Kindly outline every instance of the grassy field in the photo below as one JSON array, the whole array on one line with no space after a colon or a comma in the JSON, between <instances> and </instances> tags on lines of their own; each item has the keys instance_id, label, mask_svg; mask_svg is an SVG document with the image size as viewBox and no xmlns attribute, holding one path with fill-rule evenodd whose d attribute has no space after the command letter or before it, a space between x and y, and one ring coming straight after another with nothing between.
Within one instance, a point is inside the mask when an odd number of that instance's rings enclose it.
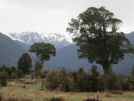
<instances>
[{"instance_id":1,"label":"grassy field","mask_svg":"<svg viewBox=\"0 0 134 101\"><path fill-rule=\"evenodd\" d=\"M47 91L47 89L41 90L40 89L40 83L35 84L35 83L30 85L28 84L24 84L21 82L18 83L14 82L10 83L12 82L8 83L7 87L4 87L0 88L0 96L2 96L4 98L9 98L26 99L31 99L33 100L28 100L29 101L50 101L49 99L53 98L54 97L61 97L65 99L65 101L84 101L84 99L91 98L96 98L98 95L101 100L102 101L134 101L134 92L125 92L121 93L117 92L98 93L86 92L67 92L51 91ZM28 101L26 100L24 100L24 101ZM22 101L22 100L18 100L21 101Z\"/></svg>"},{"instance_id":2,"label":"grassy field","mask_svg":"<svg viewBox=\"0 0 134 101\"><path fill-rule=\"evenodd\" d=\"M90 93L84 92L86 93L70 92L67 93L63 92L59 92L41 91L36 89L26 88L24 88L15 86L13 87L5 87L0 89L0 94L6 98L7 97L13 97L21 99L22 98L32 99L32 101L47 101L47 99L49 99L53 97L59 97L59 96L64 98L65 100L66 101L82 101L87 98L89 97L92 98L97 96L95 95L99 95L99 96L101 99L101 101L134 101L134 92L125 92L122 94L106 93Z\"/></svg>"}]
</instances>

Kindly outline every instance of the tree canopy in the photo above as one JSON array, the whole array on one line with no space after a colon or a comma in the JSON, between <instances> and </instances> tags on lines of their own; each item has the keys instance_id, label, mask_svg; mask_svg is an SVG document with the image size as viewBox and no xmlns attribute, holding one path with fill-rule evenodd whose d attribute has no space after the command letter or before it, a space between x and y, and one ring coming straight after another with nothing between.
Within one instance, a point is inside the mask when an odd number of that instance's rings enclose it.
<instances>
[{"instance_id":1,"label":"tree canopy","mask_svg":"<svg viewBox=\"0 0 134 101\"><path fill-rule=\"evenodd\" d=\"M50 59L51 56L55 56L56 52L56 51L55 47L51 44L47 43L36 43L32 45L30 51L31 52L35 53L37 55L41 62L42 64L46 59L46 61Z\"/></svg>"},{"instance_id":2,"label":"tree canopy","mask_svg":"<svg viewBox=\"0 0 134 101\"><path fill-rule=\"evenodd\" d=\"M118 31L120 25L122 21L114 16L114 13L108 10L103 7L98 8L94 7L90 7L85 11L79 14L79 15L76 19L72 18L71 22L69 24L69 28L68 26L67 31L71 32L76 34L76 36L74 39L74 40L79 47L79 50L78 50L80 58L87 58L90 62L94 62L94 61L102 65L105 73L108 73L110 69L111 64L115 64L119 62L120 59L121 61L124 57L125 52L127 52L129 44L130 44L124 33Z\"/></svg>"},{"instance_id":3,"label":"tree canopy","mask_svg":"<svg viewBox=\"0 0 134 101\"><path fill-rule=\"evenodd\" d=\"M31 57L28 53L24 53L20 58L18 62L18 70L19 70L25 74L30 72L30 71L32 67L32 61Z\"/></svg>"}]
</instances>

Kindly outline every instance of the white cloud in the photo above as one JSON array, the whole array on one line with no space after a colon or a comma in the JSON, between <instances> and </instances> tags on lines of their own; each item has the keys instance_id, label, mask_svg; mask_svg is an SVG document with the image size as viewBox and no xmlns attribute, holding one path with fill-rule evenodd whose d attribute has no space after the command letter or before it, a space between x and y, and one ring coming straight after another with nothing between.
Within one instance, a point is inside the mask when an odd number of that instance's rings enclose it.
<instances>
[{"instance_id":1,"label":"white cloud","mask_svg":"<svg viewBox=\"0 0 134 101\"><path fill-rule=\"evenodd\" d=\"M84 11L87 7L94 6L98 7L100 6L104 6L109 9L113 11L117 17L121 18L123 21L124 22L121 28L121 30L129 32L128 31L134 30L133 28L134 24L134 15L132 10L134 9L134 5L133 7L134 1L132 0L107 0L0 0L0 31L5 32L13 32L18 31L16 32L25 31L30 31L49 32L64 32L68 24L67 24L72 17L76 17L80 12Z\"/></svg>"}]
</instances>

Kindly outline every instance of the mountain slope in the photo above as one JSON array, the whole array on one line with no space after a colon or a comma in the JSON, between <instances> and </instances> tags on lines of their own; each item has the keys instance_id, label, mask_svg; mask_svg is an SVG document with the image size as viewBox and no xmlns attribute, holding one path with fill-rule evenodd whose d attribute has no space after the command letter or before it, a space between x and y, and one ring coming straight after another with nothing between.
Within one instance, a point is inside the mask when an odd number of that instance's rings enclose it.
<instances>
[{"instance_id":1,"label":"mountain slope","mask_svg":"<svg viewBox=\"0 0 134 101\"><path fill-rule=\"evenodd\" d=\"M62 67L69 69L75 70L79 68L80 67L87 67L89 65L87 61L88 60L79 60L77 53L77 47L73 44L70 45L65 47L61 49L57 50L56 56L51 59L48 63L49 66L54 68L55 67L60 68L64 68Z\"/></svg>"},{"instance_id":2,"label":"mountain slope","mask_svg":"<svg viewBox=\"0 0 134 101\"><path fill-rule=\"evenodd\" d=\"M7 36L1 33L0 34L0 65L5 65L3 64L8 65L16 65L17 62L19 58L22 54L22 53L26 52L27 47L26 46L26 45L18 41L14 41L10 38Z\"/></svg>"},{"instance_id":3,"label":"mountain slope","mask_svg":"<svg viewBox=\"0 0 134 101\"><path fill-rule=\"evenodd\" d=\"M53 59L49 61L48 64L49 66L54 68L57 67L57 68L60 67L58 68L64 67L68 69L72 69L75 70L79 68L80 67L85 67L87 69L88 67L88 70L91 66L90 62L89 64L87 60L81 59L78 58L77 49L77 47L73 44L70 45L68 45L68 46L61 49L57 51L57 53L56 57L52 58ZM132 54L126 54L124 60L120 61L118 64L114 64L113 66L113 70L117 73L123 74L127 74L130 73L134 64L134 55ZM127 34L126 36L130 41L133 45L134 43L134 32Z\"/></svg>"},{"instance_id":4,"label":"mountain slope","mask_svg":"<svg viewBox=\"0 0 134 101\"><path fill-rule=\"evenodd\" d=\"M12 40L8 37L4 35L0 34L0 57L5 57L1 59L0 60L0 64L15 64L19 56L28 49L27 44L28 45L30 45L36 42L47 42L51 43L55 45L57 49L57 53L55 57L54 57L49 61L47 63L48 67L53 69L54 68L63 68L63 67L69 70L75 70L81 67L83 67L87 69L90 69L91 64L85 59L80 59L78 58L77 49L78 48L74 43L73 45L71 38L72 38L71 34L69 37L69 35L65 36L66 35L52 34L46 34L31 32L24 32L20 34L7 34L14 40ZM134 55L130 54L128 55L126 55L124 60L120 61L120 63L113 65L113 69L118 73L124 74L128 74L131 70L133 65L134 65ZM133 32L129 34L126 34L126 36L130 41L133 45L134 43L134 32ZM25 45L26 43L27 45Z\"/></svg>"},{"instance_id":5,"label":"mountain slope","mask_svg":"<svg viewBox=\"0 0 134 101\"><path fill-rule=\"evenodd\" d=\"M131 73L131 71L134 66L134 54L126 54L124 60L120 61L118 64L114 65L113 64L113 69L117 72L122 74L126 74ZM130 42L130 43L134 45L134 32L132 32L127 34L126 35L126 36Z\"/></svg>"}]
</instances>

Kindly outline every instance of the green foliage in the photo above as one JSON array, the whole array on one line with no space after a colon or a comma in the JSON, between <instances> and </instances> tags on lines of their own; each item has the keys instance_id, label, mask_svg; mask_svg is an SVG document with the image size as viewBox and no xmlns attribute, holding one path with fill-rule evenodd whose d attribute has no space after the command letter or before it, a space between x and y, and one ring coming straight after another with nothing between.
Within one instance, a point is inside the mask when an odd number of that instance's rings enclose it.
<instances>
[{"instance_id":1,"label":"green foliage","mask_svg":"<svg viewBox=\"0 0 134 101\"><path fill-rule=\"evenodd\" d=\"M63 91L64 85L67 81L66 78L66 74L65 76L64 72L60 71L52 71L48 73L47 78L47 84L48 82L47 87L52 90L57 89L61 90L62 89Z\"/></svg>"},{"instance_id":2,"label":"green foliage","mask_svg":"<svg viewBox=\"0 0 134 101\"><path fill-rule=\"evenodd\" d=\"M81 58L86 58L90 60L90 62L94 62L95 61L103 66L104 72L107 73L109 72L111 65L111 64L115 64L119 62L118 61L123 59L124 57L124 53L127 52L129 44L130 44L128 40L125 36L123 32L119 32L118 30L118 26L121 22L121 20L115 17L113 13L103 7L98 8L92 7L90 7L85 11L80 14L79 14L78 18L74 19L73 18L69 24L70 27L66 29L72 33L76 33L76 37L74 40L79 47L80 47L78 51Z\"/></svg>"},{"instance_id":3,"label":"green foliage","mask_svg":"<svg viewBox=\"0 0 134 101\"><path fill-rule=\"evenodd\" d=\"M18 71L20 71L24 74L26 74L30 73L32 66L32 61L31 57L28 53L24 53L20 58L18 61Z\"/></svg>"},{"instance_id":4,"label":"green foliage","mask_svg":"<svg viewBox=\"0 0 134 101\"><path fill-rule=\"evenodd\" d=\"M125 80L124 85L125 90L134 90L134 78L133 77L129 77Z\"/></svg>"},{"instance_id":5,"label":"green foliage","mask_svg":"<svg viewBox=\"0 0 134 101\"><path fill-rule=\"evenodd\" d=\"M4 65L0 67L0 78L4 78L3 77L7 79L13 79L17 78L17 71L16 67L8 67Z\"/></svg>"},{"instance_id":6,"label":"green foliage","mask_svg":"<svg viewBox=\"0 0 134 101\"><path fill-rule=\"evenodd\" d=\"M7 72L6 71L2 71L1 73L0 71L0 86L2 86L2 87L7 85Z\"/></svg>"},{"instance_id":7,"label":"green foliage","mask_svg":"<svg viewBox=\"0 0 134 101\"><path fill-rule=\"evenodd\" d=\"M4 64L1 68L0 73L0 86L6 86L7 84L8 74L8 70Z\"/></svg>"},{"instance_id":8,"label":"green foliage","mask_svg":"<svg viewBox=\"0 0 134 101\"><path fill-rule=\"evenodd\" d=\"M117 90L123 90L130 91L134 90L134 80L133 76L120 76L113 73L112 72L108 75L103 75L98 72L96 66L93 66L91 70L91 72L86 71L82 68L81 68L77 71L68 72L65 70L55 70L47 71L45 74L41 69L41 73L42 73L46 75L42 77L43 76L39 74L39 78L37 78L41 90L43 90L46 88L49 90L55 90L66 91L66 92L70 91L85 92L92 91L92 92L108 90L110 91ZM18 71L17 71L15 67L8 67L3 65L0 69L0 86L6 86L8 80L17 79L18 77L17 73L18 74L23 74Z\"/></svg>"},{"instance_id":9,"label":"green foliage","mask_svg":"<svg viewBox=\"0 0 134 101\"><path fill-rule=\"evenodd\" d=\"M44 60L46 60L46 61L50 59L51 56L55 56L56 51L55 47L51 44L47 43L36 43L32 45L30 51L31 52L35 53L43 64Z\"/></svg>"},{"instance_id":10,"label":"green foliage","mask_svg":"<svg viewBox=\"0 0 134 101\"><path fill-rule=\"evenodd\" d=\"M0 86L4 87L7 86L7 80L5 79L1 79L0 82Z\"/></svg>"},{"instance_id":11,"label":"green foliage","mask_svg":"<svg viewBox=\"0 0 134 101\"><path fill-rule=\"evenodd\" d=\"M111 73L108 75L103 75L98 72L96 66L93 66L90 73L81 68L77 71L69 72L64 71L66 70L49 71L48 71L45 84L47 89L52 90L59 90L68 92L69 91L85 92L89 91L94 92L99 91L110 90L108 91L117 90L134 90L134 78L130 77L117 75L113 73Z\"/></svg>"},{"instance_id":12,"label":"green foliage","mask_svg":"<svg viewBox=\"0 0 134 101\"><path fill-rule=\"evenodd\" d=\"M97 66L93 65L91 70L90 81L89 83L90 84L90 88L92 91L97 91L100 90L100 86L103 86L101 85L100 80L102 80L100 79L101 76L97 70ZM102 88L102 87L101 88Z\"/></svg>"},{"instance_id":13,"label":"green foliage","mask_svg":"<svg viewBox=\"0 0 134 101\"><path fill-rule=\"evenodd\" d=\"M117 90L115 89L121 90L122 86L121 82L122 84L122 82L120 77L114 74L109 74L111 75L103 76L106 78L106 82L105 82L107 89L112 90Z\"/></svg>"},{"instance_id":14,"label":"green foliage","mask_svg":"<svg viewBox=\"0 0 134 101\"><path fill-rule=\"evenodd\" d=\"M17 71L16 67L10 67L9 72L9 74L10 78L14 79L18 77Z\"/></svg>"},{"instance_id":15,"label":"green foliage","mask_svg":"<svg viewBox=\"0 0 134 101\"><path fill-rule=\"evenodd\" d=\"M4 65L0 67L0 86L6 86L7 85L7 81L13 79L15 79L19 76L17 75L18 73L15 67L8 67Z\"/></svg>"},{"instance_id":16,"label":"green foliage","mask_svg":"<svg viewBox=\"0 0 134 101\"><path fill-rule=\"evenodd\" d=\"M68 73L64 71L52 71L48 73L46 81L47 83L47 88L51 90L56 90L71 91L97 91L98 88L99 90L99 87L97 88L96 84L97 85L101 84L99 82L99 73L97 76L93 76L89 75L90 74L86 72L81 68L76 72L68 72Z\"/></svg>"}]
</instances>

